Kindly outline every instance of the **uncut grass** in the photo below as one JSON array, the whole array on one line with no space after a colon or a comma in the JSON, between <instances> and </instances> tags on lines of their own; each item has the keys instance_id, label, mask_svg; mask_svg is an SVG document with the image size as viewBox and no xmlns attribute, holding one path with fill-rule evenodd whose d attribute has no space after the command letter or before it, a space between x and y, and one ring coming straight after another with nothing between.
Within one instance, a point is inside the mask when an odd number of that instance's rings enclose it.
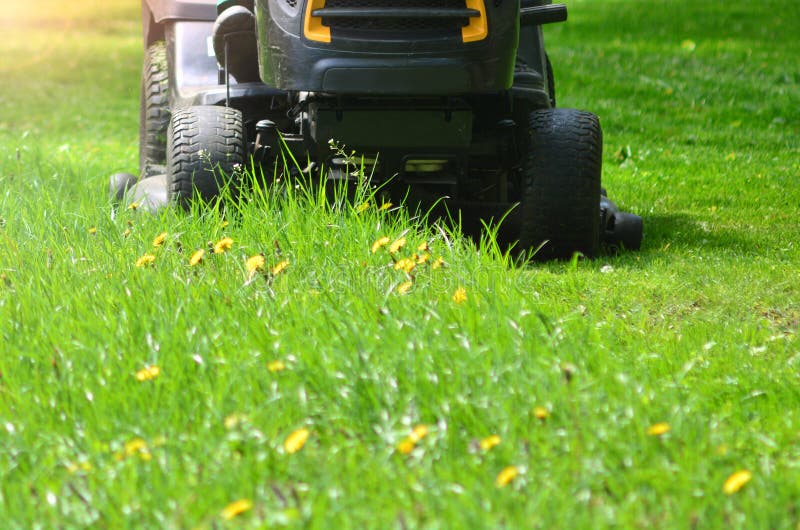
<instances>
[{"instance_id":1,"label":"uncut grass","mask_svg":"<svg viewBox=\"0 0 800 530\"><path fill-rule=\"evenodd\" d=\"M562 104L596 110L606 133L605 181L613 198L646 218L644 251L530 268L511 265L487 244L477 248L454 233L420 226L402 209L393 212L334 210L302 190L256 196L240 210L169 211L155 217L125 210L113 216L102 192L108 172L135 168L139 43L136 24L121 20L80 22L82 38L102 46L93 50L67 30L40 68L9 73L20 91L1 91L2 245L0 392L0 506L4 527L158 526L489 527L717 526L791 528L797 519L797 323L797 190L788 184L798 168L794 93L756 79L790 73L797 59L785 22L770 16L777 3L754 6L733 2L725 13L692 12L704 23L679 22L662 2L620 3L579 2L572 8L569 25L547 29ZM448 267L421 267L407 296L396 294L406 275L393 269L386 250L371 254L370 245L379 237L406 233L409 251L425 240ZM270 281L260 276L248 284L244 258L263 251L268 266L288 258L290 267ZM190 253L227 235L235 240L231 250L190 268ZM755 476L736 496L722 494L724 479L743 467ZM306 447L289 456L281 445L288 434L304 425L312 431ZM431 430L408 457L395 450L417 423ZM252 498L255 507L228 524L218 516L228 502ZM496 474L511 464L524 472L506 488L494 487ZM741 43L764 27L776 38L751 46L751 63ZM151 457L117 456L136 438L144 439ZM503 441L489 452L476 451L474 442L496 432ZM138 6L120 3L108 9L135 23ZM727 41L728 22L746 6L752 11ZM671 95L649 82L672 74L679 78ZM135 374L150 364L160 367L158 378L140 383ZM659 438L646 435L647 427L665 420L673 429ZM147 251L157 256L153 268L136 268L134 262ZM83 75L70 75L56 67L71 57ZM4 49L31 49L20 37L4 40ZM619 162L615 152L629 144L633 156ZM713 95L693 107L688 92ZM154 249L152 239L166 230L167 244ZM468 297L459 305L451 297L460 285ZM551 412L543 422L533 415L535 405ZM30 22L31 44L45 40ZM283 360L286 370L269 372L272 360ZM688 38L697 44L688 57L681 43ZM687 67L670 71L670 61L684 61Z\"/></svg>"},{"instance_id":2,"label":"uncut grass","mask_svg":"<svg viewBox=\"0 0 800 530\"><path fill-rule=\"evenodd\" d=\"M154 218L123 210L116 219L69 231L55 225L39 235L52 248L72 249L38 261L18 252L26 264L10 277L12 293L42 293L14 299L9 320L23 327L5 330L3 377L9 419L15 431L4 448L7 466L3 504L22 521L113 522L134 517L139 523L184 525L208 523L233 497L255 498L258 504L250 524L308 518L321 524L386 526L401 516L422 525L445 518L455 524L486 525L504 519L560 523L574 496L595 498L595 508L570 520L593 525L605 505L609 522L659 517L663 498L723 482L725 466L748 465L745 455L765 443L762 431L784 430L793 413L776 414L795 395L774 383L775 367L754 365L753 345L770 344L761 356L786 354L758 328L715 331L738 337L738 343L708 347L707 315L682 319L680 347L653 344L631 330L645 328L643 321L621 326L601 320L604 302L591 300L590 279L581 270L529 273L480 256L461 239L412 230L405 235L412 243L424 240L444 256L449 268L419 272L413 292L403 297L389 293L401 278L386 254L369 252L370 243L383 233L395 237L413 226L402 214L333 212L318 198L286 200L273 196L244 208L225 227L217 210L188 217L171 211ZM274 259L275 240L291 267L273 280L245 284L244 258L261 250ZM234 248L194 269L188 266L189 251L225 235L234 237ZM396 443L417 423L431 424L432 434L407 458L395 454ZM283 437L302 424L312 429L310 445L295 455L280 454ZM492 476L512 462L529 470L511 489L495 490ZM126 441L139 437L149 442L154 459L114 458ZM670 418L675 432L665 442L642 435L650 422ZM487 455L469 452L472 440L497 432L504 442ZM54 510L26 512L32 501L15 486L39 498L53 492L57 499ZM138 382L134 374L146 364L158 364L162 373L152 382ZM658 477L689 464L692 475L660 484ZM153 268L137 268L132 264L143 251L158 255ZM467 288L468 301L456 306L449 297L458 284ZM553 415L542 423L530 414L534 405L549 407ZM226 430L225 418L237 412L248 417L240 426ZM165 229L170 235L163 247L153 248L151 239ZM270 374L267 361L284 359L287 370ZM88 461L92 471L72 474L68 465ZM40 284L41 278L60 279L59 292ZM649 368L632 379L631 359ZM737 379L760 393L742 396ZM788 432L768 443L792 445ZM725 348L725 360L713 358L714 348ZM756 432L740 432L741 423L757 426ZM574 364L572 380L567 384L564 369ZM615 349L642 351L634 358ZM132 221L132 235L121 237Z\"/></svg>"}]
</instances>

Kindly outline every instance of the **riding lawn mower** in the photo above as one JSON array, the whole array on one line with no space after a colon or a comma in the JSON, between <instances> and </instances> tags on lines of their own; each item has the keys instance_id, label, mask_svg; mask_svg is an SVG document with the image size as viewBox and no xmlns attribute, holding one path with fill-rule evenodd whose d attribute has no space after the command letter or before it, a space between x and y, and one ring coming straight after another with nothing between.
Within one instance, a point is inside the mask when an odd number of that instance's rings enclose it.
<instances>
[{"instance_id":1,"label":"riding lawn mower","mask_svg":"<svg viewBox=\"0 0 800 530\"><path fill-rule=\"evenodd\" d=\"M642 237L642 218L618 210L601 187L602 133L598 117L588 112L557 107L553 70L544 46L542 25L567 20L566 6L537 0L141 0L145 54L142 80L139 176L119 174L111 178L111 195L120 200L145 201L153 208L171 202L185 207L195 199L213 200L224 186L235 186L240 167L259 167L262 175L284 174L286 158L304 163L293 171L324 184L369 177L370 184L396 200L459 212L463 224L474 227L502 220L500 231L522 251L533 251L538 259L566 258L577 252L595 257L603 243L629 249L639 249ZM353 171L350 152L357 153L361 171Z\"/></svg>"}]
</instances>

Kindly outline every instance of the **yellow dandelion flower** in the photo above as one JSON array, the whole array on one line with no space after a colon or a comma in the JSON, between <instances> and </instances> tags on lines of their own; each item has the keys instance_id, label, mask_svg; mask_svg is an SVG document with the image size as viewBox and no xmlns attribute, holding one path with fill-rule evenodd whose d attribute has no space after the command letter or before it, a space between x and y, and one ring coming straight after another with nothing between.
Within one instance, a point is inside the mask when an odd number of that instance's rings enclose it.
<instances>
[{"instance_id":1,"label":"yellow dandelion flower","mask_svg":"<svg viewBox=\"0 0 800 530\"><path fill-rule=\"evenodd\" d=\"M141 459L147 461L151 460L152 458L148 445L142 438L135 438L124 443L123 449L115 455L115 459L119 461L127 457L136 455Z\"/></svg>"},{"instance_id":2,"label":"yellow dandelion flower","mask_svg":"<svg viewBox=\"0 0 800 530\"><path fill-rule=\"evenodd\" d=\"M444 266L444 262L443 257L439 256L432 262L431 263L431 268L435 270L443 266Z\"/></svg>"},{"instance_id":3,"label":"yellow dandelion flower","mask_svg":"<svg viewBox=\"0 0 800 530\"><path fill-rule=\"evenodd\" d=\"M216 254L220 254L226 251L231 249L233 244L233 239L229 237L224 237L215 243L213 247L213 252Z\"/></svg>"},{"instance_id":4,"label":"yellow dandelion flower","mask_svg":"<svg viewBox=\"0 0 800 530\"><path fill-rule=\"evenodd\" d=\"M70 474L74 474L80 471L84 472L88 472L92 470L92 465L88 462L83 461L79 462L70 462L66 464L66 468Z\"/></svg>"},{"instance_id":5,"label":"yellow dandelion flower","mask_svg":"<svg viewBox=\"0 0 800 530\"><path fill-rule=\"evenodd\" d=\"M462 287L458 287L452 296L453 303L459 304L465 302L467 298L466 290Z\"/></svg>"},{"instance_id":6,"label":"yellow dandelion flower","mask_svg":"<svg viewBox=\"0 0 800 530\"><path fill-rule=\"evenodd\" d=\"M417 443L425 437L429 433L429 429L427 425L421 424L413 428L410 434L397 445L397 451L403 454L408 454L413 450Z\"/></svg>"},{"instance_id":7,"label":"yellow dandelion flower","mask_svg":"<svg viewBox=\"0 0 800 530\"><path fill-rule=\"evenodd\" d=\"M239 499L228 504L220 513L220 517L225 520L231 520L239 515L252 509L253 503L248 499Z\"/></svg>"},{"instance_id":8,"label":"yellow dandelion flower","mask_svg":"<svg viewBox=\"0 0 800 530\"><path fill-rule=\"evenodd\" d=\"M430 258L430 254L426 252L418 256L416 256L416 263L420 265L421 265L427 262Z\"/></svg>"},{"instance_id":9,"label":"yellow dandelion flower","mask_svg":"<svg viewBox=\"0 0 800 530\"><path fill-rule=\"evenodd\" d=\"M534 417L540 420L544 420L548 418L549 416L549 412L545 407L541 406L538 406L534 407L533 412Z\"/></svg>"},{"instance_id":10,"label":"yellow dandelion flower","mask_svg":"<svg viewBox=\"0 0 800 530\"><path fill-rule=\"evenodd\" d=\"M429 429L427 425L421 424L414 427L414 428L408 438L410 440L416 443L425 437L429 433Z\"/></svg>"},{"instance_id":11,"label":"yellow dandelion flower","mask_svg":"<svg viewBox=\"0 0 800 530\"><path fill-rule=\"evenodd\" d=\"M276 276L285 270L290 264L289 260L284 260L272 267L271 272L273 276Z\"/></svg>"},{"instance_id":12,"label":"yellow dandelion flower","mask_svg":"<svg viewBox=\"0 0 800 530\"><path fill-rule=\"evenodd\" d=\"M416 266L416 260L408 258L404 258L397 261L394 266L394 270L402 270L407 273L411 273Z\"/></svg>"},{"instance_id":13,"label":"yellow dandelion flower","mask_svg":"<svg viewBox=\"0 0 800 530\"><path fill-rule=\"evenodd\" d=\"M189 261L190 266L195 266L202 262L205 254L205 249L201 248L194 252L190 258Z\"/></svg>"},{"instance_id":14,"label":"yellow dandelion flower","mask_svg":"<svg viewBox=\"0 0 800 530\"><path fill-rule=\"evenodd\" d=\"M389 209L393 206L393 203L389 202L385 202L380 206L379 211L385 211Z\"/></svg>"},{"instance_id":15,"label":"yellow dandelion flower","mask_svg":"<svg viewBox=\"0 0 800 530\"><path fill-rule=\"evenodd\" d=\"M160 368L155 365L151 365L145 367L137 372L135 377L138 381L142 382L152 380L159 376L160 372Z\"/></svg>"},{"instance_id":16,"label":"yellow dandelion flower","mask_svg":"<svg viewBox=\"0 0 800 530\"><path fill-rule=\"evenodd\" d=\"M162 233L155 237L152 243L152 246L157 247L159 247L163 245L168 235L166 232L162 232Z\"/></svg>"},{"instance_id":17,"label":"yellow dandelion flower","mask_svg":"<svg viewBox=\"0 0 800 530\"><path fill-rule=\"evenodd\" d=\"M286 368L285 363L281 360L273 360L267 364L268 371L273 373L282 371Z\"/></svg>"},{"instance_id":18,"label":"yellow dandelion flower","mask_svg":"<svg viewBox=\"0 0 800 530\"><path fill-rule=\"evenodd\" d=\"M660 436L670 431L672 427L668 423L664 422L660 422L652 425L647 428L646 433L649 436Z\"/></svg>"},{"instance_id":19,"label":"yellow dandelion flower","mask_svg":"<svg viewBox=\"0 0 800 530\"><path fill-rule=\"evenodd\" d=\"M486 451L490 450L501 443L501 439L499 435L491 435L487 437L482 439L479 443L481 450Z\"/></svg>"},{"instance_id":20,"label":"yellow dandelion flower","mask_svg":"<svg viewBox=\"0 0 800 530\"><path fill-rule=\"evenodd\" d=\"M246 268L251 275L257 271L263 270L265 263L265 258L262 253L252 256L246 260Z\"/></svg>"},{"instance_id":21,"label":"yellow dandelion flower","mask_svg":"<svg viewBox=\"0 0 800 530\"><path fill-rule=\"evenodd\" d=\"M238 426L247 420L247 416L241 413L234 413L225 417L224 422L224 426L229 430L234 428Z\"/></svg>"},{"instance_id":22,"label":"yellow dandelion flower","mask_svg":"<svg viewBox=\"0 0 800 530\"><path fill-rule=\"evenodd\" d=\"M360 214L369 208L370 204L369 202L364 202L359 205L356 209L356 213Z\"/></svg>"},{"instance_id":23,"label":"yellow dandelion flower","mask_svg":"<svg viewBox=\"0 0 800 530\"><path fill-rule=\"evenodd\" d=\"M508 466L501 471L497 476L495 482L496 487L501 488L506 486L516 478L519 474L519 469L514 466Z\"/></svg>"},{"instance_id":24,"label":"yellow dandelion flower","mask_svg":"<svg viewBox=\"0 0 800 530\"><path fill-rule=\"evenodd\" d=\"M283 446L285 451L289 454L294 454L303 448L309 438L310 432L307 428L301 428L292 432L285 440Z\"/></svg>"},{"instance_id":25,"label":"yellow dandelion flower","mask_svg":"<svg viewBox=\"0 0 800 530\"><path fill-rule=\"evenodd\" d=\"M96 235L97 229L96 227L91 227L88 229L88 233L91 235Z\"/></svg>"},{"instance_id":26,"label":"yellow dandelion flower","mask_svg":"<svg viewBox=\"0 0 800 530\"><path fill-rule=\"evenodd\" d=\"M397 286L396 290L399 294L404 295L408 293L413 285L413 281L406 281Z\"/></svg>"},{"instance_id":27,"label":"yellow dandelion flower","mask_svg":"<svg viewBox=\"0 0 800 530\"><path fill-rule=\"evenodd\" d=\"M137 452L147 448L147 444L143 439L139 438L135 438L124 443L124 451L126 455L130 456Z\"/></svg>"},{"instance_id":28,"label":"yellow dandelion flower","mask_svg":"<svg viewBox=\"0 0 800 530\"><path fill-rule=\"evenodd\" d=\"M129 204L127 208L129 210L133 210L133 211L137 210L140 204L138 203L140 202L133 202Z\"/></svg>"},{"instance_id":29,"label":"yellow dandelion flower","mask_svg":"<svg viewBox=\"0 0 800 530\"><path fill-rule=\"evenodd\" d=\"M397 451L400 453L405 455L411 453L415 447L415 442L414 442L408 438L403 439L397 446Z\"/></svg>"},{"instance_id":30,"label":"yellow dandelion flower","mask_svg":"<svg viewBox=\"0 0 800 530\"><path fill-rule=\"evenodd\" d=\"M396 240L389 246L389 251L391 255L396 253L405 246L407 241L405 237L401 237Z\"/></svg>"},{"instance_id":31,"label":"yellow dandelion flower","mask_svg":"<svg viewBox=\"0 0 800 530\"><path fill-rule=\"evenodd\" d=\"M371 247L371 251L373 254L375 253L381 248L386 245L390 242L390 240L387 236L383 236L379 238L374 242L373 243Z\"/></svg>"},{"instance_id":32,"label":"yellow dandelion flower","mask_svg":"<svg viewBox=\"0 0 800 530\"><path fill-rule=\"evenodd\" d=\"M429 250L429 246L427 242L421 242L417 247L417 251L422 252L426 252Z\"/></svg>"},{"instance_id":33,"label":"yellow dandelion flower","mask_svg":"<svg viewBox=\"0 0 800 530\"><path fill-rule=\"evenodd\" d=\"M153 264L155 260L155 256L151 254L143 254L135 263L135 267L144 267Z\"/></svg>"},{"instance_id":34,"label":"yellow dandelion flower","mask_svg":"<svg viewBox=\"0 0 800 530\"><path fill-rule=\"evenodd\" d=\"M723 486L723 492L727 495L731 495L742 489L752 478L752 473L748 470L738 470L729 476Z\"/></svg>"}]
</instances>

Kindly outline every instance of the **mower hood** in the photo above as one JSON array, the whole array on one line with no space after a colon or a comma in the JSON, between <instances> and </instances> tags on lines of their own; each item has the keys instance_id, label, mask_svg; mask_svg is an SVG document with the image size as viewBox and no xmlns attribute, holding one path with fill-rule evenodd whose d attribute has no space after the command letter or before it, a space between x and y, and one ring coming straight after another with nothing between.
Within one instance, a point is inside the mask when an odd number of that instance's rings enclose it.
<instances>
[{"instance_id":1,"label":"mower hood","mask_svg":"<svg viewBox=\"0 0 800 530\"><path fill-rule=\"evenodd\" d=\"M216 10L217 0L142 0L147 6L152 14L153 18L156 23L160 23L167 20L190 20L213 21L217 14Z\"/></svg>"}]
</instances>

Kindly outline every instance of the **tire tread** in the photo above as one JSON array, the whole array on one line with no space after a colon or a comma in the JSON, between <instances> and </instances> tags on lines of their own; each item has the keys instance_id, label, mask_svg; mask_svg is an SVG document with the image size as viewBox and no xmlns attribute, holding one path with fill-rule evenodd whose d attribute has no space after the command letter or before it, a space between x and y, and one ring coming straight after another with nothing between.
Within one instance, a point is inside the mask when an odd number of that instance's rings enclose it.
<instances>
[{"instance_id":1,"label":"tire tread","mask_svg":"<svg viewBox=\"0 0 800 530\"><path fill-rule=\"evenodd\" d=\"M244 138L241 112L232 108L216 106L192 106L175 111L169 124L167 155L167 185L169 198L175 200L185 207L197 194L205 200L218 196L221 184L220 177L234 175L236 166L244 163Z\"/></svg>"},{"instance_id":2,"label":"tire tread","mask_svg":"<svg viewBox=\"0 0 800 530\"><path fill-rule=\"evenodd\" d=\"M522 209L523 221L519 238L523 248L540 249L534 258L540 260L569 258L574 252L580 252L588 257L595 257L599 250L599 206L602 163L602 131L597 117L589 112L561 108L533 111L529 117L530 144L525 163Z\"/></svg>"},{"instance_id":3,"label":"tire tread","mask_svg":"<svg viewBox=\"0 0 800 530\"><path fill-rule=\"evenodd\" d=\"M139 157L140 173L142 178L149 176L154 172L155 167L164 165L166 161L166 153L167 131L170 119L169 98L169 85L166 46L164 41L157 41L150 45L145 52L142 76L139 141L140 145Z\"/></svg>"}]
</instances>

